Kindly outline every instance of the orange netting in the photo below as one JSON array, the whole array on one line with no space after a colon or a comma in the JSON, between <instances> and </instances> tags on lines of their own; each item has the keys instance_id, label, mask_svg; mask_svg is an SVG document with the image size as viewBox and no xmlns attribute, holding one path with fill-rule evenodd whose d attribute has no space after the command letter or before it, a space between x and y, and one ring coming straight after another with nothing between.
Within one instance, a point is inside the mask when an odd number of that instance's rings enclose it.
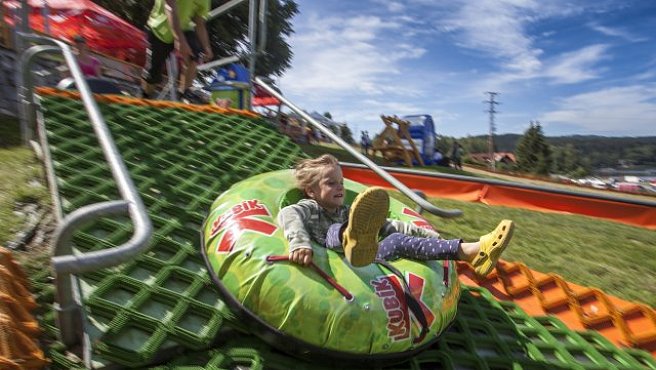
<instances>
[{"instance_id":1,"label":"orange netting","mask_svg":"<svg viewBox=\"0 0 656 370\"><path fill-rule=\"evenodd\" d=\"M496 205L542 211L578 214L613 220L619 222L656 230L656 208L645 205L632 204L608 200L590 198L508 186L484 184L462 180L440 178L390 171L396 178L410 188L422 191L429 196L475 202L480 202L491 205ZM346 178L372 186L390 187L389 183L368 169L355 168L343 166L343 173Z\"/></svg>"},{"instance_id":2,"label":"orange netting","mask_svg":"<svg viewBox=\"0 0 656 370\"><path fill-rule=\"evenodd\" d=\"M215 105L206 104L204 105L186 104L181 102L143 99L121 95L101 94L93 94L96 101L100 103L115 104L126 104L158 108L180 108L192 111L207 113L218 113L228 115L239 115L252 118L258 118L258 114L248 110L244 110L229 108L222 108ZM72 99L80 100L80 92L73 90L61 90L49 87L39 87L34 91L40 95L55 96Z\"/></svg>"},{"instance_id":3,"label":"orange netting","mask_svg":"<svg viewBox=\"0 0 656 370\"><path fill-rule=\"evenodd\" d=\"M40 333L37 321L27 310L36 307L36 303L26 287L27 281L22 271L13 260L9 251L0 247L0 368L5 369L29 370L42 368L48 363L35 338Z\"/></svg>"},{"instance_id":4,"label":"orange netting","mask_svg":"<svg viewBox=\"0 0 656 370\"><path fill-rule=\"evenodd\" d=\"M484 280L477 279L471 266L462 262L458 262L459 279L466 285L477 285L488 289L497 299L514 301L530 316L555 315L573 330L595 330L617 345L643 349L656 356L656 310L643 304L630 302L608 295L597 289L585 287L568 282L556 274L545 274L529 269L525 264L500 261L495 270Z\"/></svg>"}]
</instances>

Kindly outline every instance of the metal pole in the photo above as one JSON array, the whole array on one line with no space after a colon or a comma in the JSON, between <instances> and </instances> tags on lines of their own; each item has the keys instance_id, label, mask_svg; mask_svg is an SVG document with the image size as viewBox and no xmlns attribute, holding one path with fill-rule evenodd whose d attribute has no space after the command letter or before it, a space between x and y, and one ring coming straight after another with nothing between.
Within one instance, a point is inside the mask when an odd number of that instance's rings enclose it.
<instances>
[{"instance_id":1,"label":"metal pole","mask_svg":"<svg viewBox=\"0 0 656 370\"><path fill-rule=\"evenodd\" d=\"M370 168L376 173L396 188L422 208L430 213L447 218L456 217L462 215L462 211L458 210L443 210L433 205L408 188L403 184L373 162L369 158L365 157L325 126L314 119L266 83L260 77L256 77L255 82L299 115L356 158Z\"/></svg>"},{"instance_id":2,"label":"metal pole","mask_svg":"<svg viewBox=\"0 0 656 370\"><path fill-rule=\"evenodd\" d=\"M43 4L42 9L41 11L43 20L44 28L44 32L46 35L50 35L49 16L49 10L47 0L43 0Z\"/></svg>"},{"instance_id":3,"label":"metal pole","mask_svg":"<svg viewBox=\"0 0 656 370\"><path fill-rule=\"evenodd\" d=\"M259 15L259 43L258 52L262 52L266 50L267 28L267 12L268 0L260 0Z\"/></svg>"},{"instance_id":4,"label":"metal pole","mask_svg":"<svg viewBox=\"0 0 656 370\"><path fill-rule=\"evenodd\" d=\"M245 1L247 0L233 0L216 8L209 12L209 13L207 21L209 21L226 12Z\"/></svg>"},{"instance_id":5,"label":"metal pole","mask_svg":"<svg viewBox=\"0 0 656 370\"><path fill-rule=\"evenodd\" d=\"M250 45L249 66L249 99L247 99L247 104L246 109L252 109L252 99L251 95L253 90L253 86L252 82L255 75L256 52L256 48L257 16L257 4L258 0L249 0L249 41Z\"/></svg>"}]
</instances>

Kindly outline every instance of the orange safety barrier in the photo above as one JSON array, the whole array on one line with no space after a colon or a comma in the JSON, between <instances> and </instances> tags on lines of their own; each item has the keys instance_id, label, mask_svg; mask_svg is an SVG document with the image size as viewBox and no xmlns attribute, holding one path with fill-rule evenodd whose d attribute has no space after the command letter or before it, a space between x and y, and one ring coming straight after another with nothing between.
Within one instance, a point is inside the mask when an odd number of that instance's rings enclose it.
<instances>
[{"instance_id":1,"label":"orange safety barrier","mask_svg":"<svg viewBox=\"0 0 656 370\"><path fill-rule=\"evenodd\" d=\"M0 247L0 369L22 370L43 369L49 362L44 356L35 338L40 332L37 321L28 311L36 307L36 303L26 287L27 281L23 272L13 260L10 251Z\"/></svg>"},{"instance_id":2,"label":"orange safety barrier","mask_svg":"<svg viewBox=\"0 0 656 370\"><path fill-rule=\"evenodd\" d=\"M222 108L211 104L199 105L187 104L180 102L144 99L120 95L104 94L93 94L94 98L97 102L111 104L126 104L151 107L156 108L180 108L192 111L207 113L214 113L239 115L251 118L258 118L258 114L248 110L242 110L230 108ZM37 94L41 95L56 96L64 98L80 100L80 92L72 90L61 90L50 87L37 87L35 90Z\"/></svg>"},{"instance_id":3,"label":"orange safety barrier","mask_svg":"<svg viewBox=\"0 0 656 370\"><path fill-rule=\"evenodd\" d=\"M464 180L443 178L388 170L393 176L410 188L423 191L427 196L475 202L480 202L490 205L496 205L542 211L578 214L607 219L649 229L656 230L656 207L644 205L565 194L493 184L487 184ZM350 167L345 164L342 168L345 177L371 186L391 187L387 182L369 169Z\"/></svg>"},{"instance_id":4,"label":"orange safety barrier","mask_svg":"<svg viewBox=\"0 0 656 370\"><path fill-rule=\"evenodd\" d=\"M656 356L656 310L640 303L633 303L608 295L597 289L577 285L566 281L558 275L541 273L530 269L525 264L500 261L494 271L483 280L477 279L471 266L463 262L458 262L459 279L463 284L480 286L487 289L499 300L514 301L528 314L532 316L555 315L572 330L595 330L615 344L620 346L640 348Z\"/></svg>"}]
</instances>

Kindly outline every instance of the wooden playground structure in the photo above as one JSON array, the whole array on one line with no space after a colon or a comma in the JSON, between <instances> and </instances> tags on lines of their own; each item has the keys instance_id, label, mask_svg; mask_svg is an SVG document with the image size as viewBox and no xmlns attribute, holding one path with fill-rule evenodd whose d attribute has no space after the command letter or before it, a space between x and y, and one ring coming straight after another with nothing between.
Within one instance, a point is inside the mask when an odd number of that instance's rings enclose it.
<instances>
[{"instance_id":1,"label":"wooden playground structure","mask_svg":"<svg viewBox=\"0 0 656 370\"><path fill-rule=\"evenodd\" d=\"M386 126L384 130L373 140L372 144L373 156L379 151L386 160L393 162L403 160L408 167L413 167L413 158L420 166L424 166L424 162L419 151L416 146L410 134L408 129L410 122L399 118L396 116L389 116L381 115L381 118ZM398 125L398 129L394 127L394 124Z\"/></svg>"}]
</instances>

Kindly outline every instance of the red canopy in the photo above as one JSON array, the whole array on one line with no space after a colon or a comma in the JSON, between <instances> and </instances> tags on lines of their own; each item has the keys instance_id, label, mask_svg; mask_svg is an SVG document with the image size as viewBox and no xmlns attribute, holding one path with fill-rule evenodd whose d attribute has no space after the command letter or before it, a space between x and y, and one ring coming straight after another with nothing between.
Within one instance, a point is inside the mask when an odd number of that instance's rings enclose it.
<instances>
[{"instance_id":1,"label":"red canopy","mask_svg":"<svg viewBox=\"0 0 656 370\"><path fill-rule=\"evenodd\" d=\"M279 105L282 103L278 99L270 94L265 90L259 86L255 84L255 93L252 100L252 106L264 106L275 105Z\"/></svg>"},{"instance_id":2,"label":"red canopy","mask_svg":"<svg viewBox=\"0 0 656 370\"><path fill-rule=\"evenodd\" d=\"M71 42L73 37L77 35L83 36L91 50L137 64L143 64L147 42L145 33L107 10L89 0L46 0L48 13L48 23L51 36ZM44 0L29 0L30 8L30 27L34 30L45 33L42 12ZM16 0L3 1L5 8L5 22L12 26L19 22L20 12L20 1Z\"/></svg>"}]
</instances>

